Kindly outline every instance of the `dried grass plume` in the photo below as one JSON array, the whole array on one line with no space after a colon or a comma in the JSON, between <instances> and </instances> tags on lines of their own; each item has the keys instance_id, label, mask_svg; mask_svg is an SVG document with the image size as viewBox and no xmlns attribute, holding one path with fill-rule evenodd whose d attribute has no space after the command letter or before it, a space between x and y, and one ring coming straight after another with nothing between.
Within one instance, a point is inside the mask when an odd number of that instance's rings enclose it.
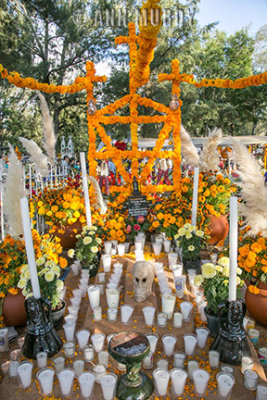
<instances>
[{"instance_id":1,"label":"dried grass plume","mask_svg":"<svg viewBox=\"0 0 267 400\"><path fill-rule=\"evenodd\" d=\"M56 139L54 130L54 126L52 118L50 114L48 106L44 96L38 91L38 95L40 100L40 106L42 114L43 125L44 133L44 142L43 146L47 154L49 161L52 165L54 165L55 157L55 151Z\"/></svg>"},{"instance_id":2,"label":"dried grass plume","mask_svg":"<svg viewBox=\"0 0 267 400\"><path fill-rule=\"evenodd\" d=\"M217 151L217 147L219 143L219 141L222 136L222 130L220 129L215 128L210 134L208 138L205 142L203 148L200 158L200 169L202 172L217 171L219 168L219 152Z\"/></svg>"},{"instance_id":3,"label":"dried grass plume","mask_svg":"<svg viewBox=\"0 0 267 400\"><path fill-rule=\"evenodd\" d=\"M25 138L21 137L19 139L29 154L30 156L30 161L34 163L36 167L42 176L43 177L49 176L49 172L47 162L48 162L47 157L43 154L41 149L40 148L33 140L29 140Z\"/></svg>"},{"instance_id":4,"label":"dried grass plume","mask_svg":"<svg viewBox=\"0 0 267 400\"><path fill-rule=\"evenodd\" d=\"M20 203L20 199L26 195L24 188L23 179L23 168L21 163L18 159L14 149L10 146L9 162L9 166L6 181L4 187L4 194L3 198L4 208L4 213L7 219L8 229L8 233L14 237L18 237L23 234L23 228L21 214Z\"/></svg>"},{"instance_id":5,"label":"dried grass plume","mask_svg":"<svg viewBox=\"0 0 267 400\"><path fill-rule=\"evenodd\" d=\"M241 179L241 183L238 184L241 186L241 191L243 202L239 205L240 213L245 219L245 227L250 227L250 229L246 235L253 236L260 234L265 237L267 237L267 188L264 181L264 177L261 172L261 168L256 160L249 152L245 146L239 143L236 139L232 139L233 152L232 157L237 166L237 171Z\"/></svg>"},{"instance_id":6,"label":"dried grass plume","mask_svg":"<svg viewBox=\"0 0 267 400\"><path fill-rule=\"evenodd\" d=\"M89 175L89 180L92 185L93 185L96 195L96 207L100 209L100 212L102 215L106 213L107 211L107 205L103 198L102 193L100 189L99 185L97 181L94 177L90 176Z\"/></svg>"},{"instance_id":7,"label":"dried grass plume","mask_svg":"<svg viewBox=\"0 0 267 400\"><path fill-rule=\"evenodd\" d=\"M198 166L199 162L199 156L197 150L197 149L193 143L189 134L181 124L180 136L181 138L181 152L185 162L185 165L190 165L193 167Z\"/></svg>"}]
</instances>

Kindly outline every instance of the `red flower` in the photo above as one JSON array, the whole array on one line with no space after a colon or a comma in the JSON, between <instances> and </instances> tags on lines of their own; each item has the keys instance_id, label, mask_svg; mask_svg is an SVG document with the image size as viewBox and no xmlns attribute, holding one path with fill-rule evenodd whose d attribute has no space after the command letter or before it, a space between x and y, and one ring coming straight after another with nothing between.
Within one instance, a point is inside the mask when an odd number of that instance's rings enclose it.
<instances>
[{"instance_id":1,"label":"red flower","mask_svg":"<svg viewBox=\"0 0 267 400\"><path fill-rule=\"evenodd\" d=\"M132 229L131 225L127 225L126 230L127 233L130 233Z\"/></svg>"},{"instance_id":2,"label":"red flower","mask_svg":"<svg viewBox=\"0 0 267 400\"><path fill-rule=\"evenodd\" d=\"M140 225L139 224L135 224L134 226L134 230L137 231L141 230L140 229Z\"/></svg>"},{"instance_id":3,"label":"red flower","mask_svg":"<svg viewBox=\"0 0 267 400\"><path fill-rule=\"evenodd\" d=\"M141 224L142 223L143 223L145 219L144 216L140 216L137 218L137 222Z\"/></svg>"}]
</instances>

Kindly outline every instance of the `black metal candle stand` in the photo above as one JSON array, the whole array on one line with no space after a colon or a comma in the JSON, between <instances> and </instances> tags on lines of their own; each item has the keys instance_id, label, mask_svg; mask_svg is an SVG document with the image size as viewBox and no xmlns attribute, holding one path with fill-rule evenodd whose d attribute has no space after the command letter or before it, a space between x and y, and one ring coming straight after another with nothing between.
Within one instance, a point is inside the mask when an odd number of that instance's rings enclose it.
<instances>
[{"instance_id":1,"label":"black metal candle stand","mask_svg":"<svg viewBox=\"0 0 267 400\"><path fill-rule=\"evenodd\" d=\"M251 355L247 334L244 329L243 323L246 310L246 306L243 300L236 300L224 303L219 306L219 312L220 322L219 335L212 344L211 349L220 352L220 360L225 363L233 365L239 365L242 359L242 355Z\"/></svg>"},{"instance_id":2,"label":"black metal candle stand","mask_svg":"<svg viewBox=\"0 0 267 400\"><path fill-rule=\"evenodd\" d=\"M46 352L49 357L59 352L62 347L62 341L58 336L53 324L51 317L51 309L49 303L42 299L43 298L38 299L31 297L25 300L25 305L27 316L27 325L24 343L22 351L26 357L36 359L37 352Z\"/></svg>"}]
</instances>

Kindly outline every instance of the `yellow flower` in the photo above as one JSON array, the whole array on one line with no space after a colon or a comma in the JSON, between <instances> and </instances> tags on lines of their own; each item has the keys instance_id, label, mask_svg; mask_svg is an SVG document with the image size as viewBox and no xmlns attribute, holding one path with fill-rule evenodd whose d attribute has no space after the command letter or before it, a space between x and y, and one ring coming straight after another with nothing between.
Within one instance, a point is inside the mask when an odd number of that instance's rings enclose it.
<instances>
[{"instance_id":1,"label":"yellow flower","mask_svg":"<svg viewBox=\"0 0 267 400\"><path fill-rule=\"evenodd\" d=\"M223 266L223 271L222 272L224 276L229 277L229 274L230 270L229 266L225 266L224 268Z\"/></svg>"},{"instance_id":2,"label":"yellow flower","mask_svg":"<svg viewBox=\"0 0 267 400\"><path fill-rule=\"evenodd\" d=\"M50 271L46 273L45 276L46 281L49 282L53 281L54 277L54 273L51 271Z\"/></svg>"},{"instance_id":3,"label":"yellow flower","mask_svg":"<svg viewBox=\"0 0 267 400\"><path fill-rule=\"evenodd\" d=\"M97 238L95 239L98 244L101 244L102 242L103 241L99 238Z\"/></svg>"},{"instance_id":4,"label":"yellow flower","mask_svg":"<svg viewBox=\"0 0 267 400\"><path fill-rule=\"evenodd\" d=\"M56 283L57 288L58 290L62 290L64 286L64 284L62 280L58 279Z\"/></svg>"},{"instance_id":5,"label":"yellow flower","mask_svg":"<svg viewBox=\"0 0 267 400\"><path fill-rule=\"evenodd\" d=\"M190 233L186 233L185 237L187 238L185 239L189 239L192 238L192 234Z\"/></svg>"},{"instance_id":6,"label":"yellow flower","mask_svg":"<svg viewBox=\"0 0 267 400\"><path fill-rule=\"evenodd\" d=\"M92 238L90 237L86 237L83 239L83 243L86 245L91 243L92 242Z\"/></svg>"},{"instance_id":7,"label":"yellow flower","mask_svg":"<svg viewBox=\"0 0 267 400\"><path fill-rule=\"evenodd\" d=\"M75 253L74 249L69 249L67 254L69 258L73 258Z\"/></svg>"},{"instance_id":8,"label":"yellow flower","mask_svg":"<svg viewBox=\"0 0 267 400\"><path fill-rule=\"evenodd\" d=\"M197 229L196 234L198 237L203 237L204 236L204 232L200 230L198 230Z\"/></svg>"},{"instance_id":9,"label":"yellow flower","mask_svg":"<svg viewBox=\"0 0 267 400\"><path fill-rule=\"evenodd\" d=\"M23 278L21 278L18 283L18 285L17 283L18 288L23 289L26 285L26 280Z\"/></svg>"},{"instance_id":10,"label":"yellow flower","mask_svg":"<svg viewBox=\"0 0 267 400\"><path fill-rule=\"evenodd\" d=\"M91 250L93 253L97 253L98 251L98 250L97 246L92 246Z\"/></svg>"},{"instance_id":11,"label":"yellow flower","mask_svg":"<svg viewBox=\"0 0 267 400\"><path fill-rule=\"evenodd\" d=\"M39 257L36 261L36 265L39 266L45 263L45 258L43 257Z\"/></svg>"},{"instance_id":12,"label":"yellow flower","mask_svg":"<svg viewBox=\"0 0 267 400\"><path fill-rule=\"evenodd\" d=\"M218 261L218 265L222 266L223 267L229 267L229 263L230 263L229 257L225 257L227 256L223 257L220 257Z\"/></svg>"},{"instance_id":13,"label":"yellow flower","mask_svg":"<svg viewBox=\"0 0 267 400\"><path fill-rule=\"evenodd\" d=\"M203 276L202 275L198 275L194 278L194 282L195 286L200 287L204 280Z\"/></svg>"},{"instance_id":14,"label":"yellow flower","mask_svg":"<svg viewBox=\"0 0 267 400\"><path fill-rule=\"evenodd\" d=\"M217 272L222 272L223 271L223 267L218 265L215 266Z\"/></svg>"},{"instance_id":15,"label":"yellow flower","mask_svg":"<svg viewBox=\"0 0 267 400\"><path fill-rule=\"evenodd\" d=\"M188 247L189 252L190 251L194 251L195 250L195 246L191 245Z\"/></svg>"},{"instance_id":16,"label":"yellow flower","mask_svg":"<svg viewBox=\"0 0 267 400\"><path fill-rule=\"evenodd\" d=\"M216 276L216 269L213 263L207 263L202 265L202 274L204 278L208 279L212 278Z\"/></svg>"}]
</instances>

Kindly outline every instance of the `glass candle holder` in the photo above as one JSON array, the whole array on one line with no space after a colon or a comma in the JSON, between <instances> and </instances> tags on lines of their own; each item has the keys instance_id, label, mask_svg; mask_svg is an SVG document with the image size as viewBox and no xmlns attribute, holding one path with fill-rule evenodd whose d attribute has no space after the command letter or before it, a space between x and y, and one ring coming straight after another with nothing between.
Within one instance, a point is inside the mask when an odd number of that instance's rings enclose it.
<instances>
[{"instance_id":1,"label":"glass candle holder","mask_svg":"<svg viewBox=\"0 0 267 400\"><path fill-rule=\"evenodd\" d=\"M221 366L220 370L222 371L220 372L224 372L228 373L232 375L234 375L234 368L228 365L224 365L222 366Z\"/></svg>"},{"instance_id":2,"label":"glass candle holder","mask_svg":"<svg viewBox=\"0 0 267 400\"><path fill-rule=\"evenodd\" d=\"M184 389L187 377L187 373L184 370L175 368L176 369L172 369L170 373L171 377L172 389L172 393L176 396L182 396Z\"/></svg>"},{"instance_id":3,"label":"glass candle holder","mask_svg":"<svg viewBox=\"0 0 267 400\"><path fill-rule=\"evenodd\" d=\"M167 371L163 369L158 368L153 371L153 375L156 391L159 396L165 396L167 393L168 385L170 377L170 373Z\"/></svg>"},{"instance_id":4,"label":"glass candle holder","mask_svg":"<svg viewBox=\"0 0 267 400\"><path fill-rule=\"evenodd\" d=\"M186 281L186 276L184 275L179 275L174 278L174 280L175 288L177 297L180 299L182 299L184 297L184 293Z\"/></svg>"},{"instance_id":5,"label":"glass candle holder","mask_svg":"<svg viewBox=\"0 0 267 400\"><path fill-rule=\"evenodd\" d=\"M156 310L156 308L151 306L145 306L147 307L143 307L142 311L143 311L144 318L146 326L151 327L154 325L154 318Z\"/></svg>"},{"instance_id":6,"label":"glass candle holder","mask_svg":"<svg viewBox=\"0 0 267 400\"><path fill-rule=\"evenodd\" d=\"M9 376L10 378L14 378L18 376L18 368L20 364L18 361L10 361L9 364Z\"/></svg>"},{"instance_id":7,"label":"glass candle holder","mask_svg":"<svg viewBox=\"0 0 267 400\"><path fill-rule=\"evenodd\" d=\"M117 246L118 254L119 256L123 257L125 253L125 246L124 244L120 244Z\"/></svg>"},{"instance_id":8,"label":"glass candle holder","mask_svg":"<svg viewBox=\"0 0 267 400\"><path fill-rule=\"evenodd\" d=\"M79 307L74 306L70 306L69 308L68 306L68 311L70 315L73 315L77 320L79 309Z\"/></svg>"},{"instance_id":9,"label":"glass candle holder","mask_svg":"<svg viewBox=\"0 0 267 400\"><path fill-rule=\"evenodd\" d=\"M174 367L178 369L183 369L184 367L184 365L186 357L185 353L181 352L176 352L174 355Z\"/></svg>"},{"instance_id":10,"label":"glass candle holder","mask_svg":"<svg viewBox=\"0 0 267 400\"><path fill-rule=\"evenodd\" d=\"M262 347L258 349L258 354L260 362L263 366L267 365L267 347Z\"/></svg>"},{"instance_id":11,"label":"glass candle holder","mask_svg":"<svg viewBox=\"0 0 267 400\"><path fill-rule=\"evenodd\" d=\"M121 306L121 322L124 324L128 324L129 321L133 313L134 309L134 307L125 304Z\"/></svg>"},{"instance_id":12,"label":"glass candle holder","mask_svg":"<svg viewBox=\"0 0 267 400\"><path fill-rule=\"evenodd\" d=\"M119 290L115 289L106 289L106 294L107 304L109 308L115 308L117 309L119 305L119 297L120 295Z\"/></svg>"},{"instance_id":13,"label":"glass candle holder","mask_svg":"<svg viewBox=\"0 0 267 400\"><path fill-rule=\"evenodd\" d=\"M105 254L111 254L112 244L112 242L110 241L105 241L104 244L104 250Z\"/></svg>"},{"instance_id":14,"label":"glass candle holder","mask_svg":"<svg viewBox=\"0 0 267 400\"><path fill-rule=\"evenodd\" d=\"M32 375L33 363L28 361L24 361L22 362L21 362L17 369L17 374L23 387L23 388L27 389L26 388L30 387L32 379Z\"/></svg>"},{"instance_id":15,"label":"glass candle holder","mask_svg":"<svg viewBox=\"0 0 267 400\"><path fill-rule=\"evenodd\" d=\"M77 320L77 317L74 316L70 314L68 314L64 317L65 323L65 324L70 325L75 325Z\"/></svg>"},{"instance_id":16,"label":"glass candle holder","mask_svg":"<svg viewBox=\"0 0 267 400\"><path fill-rule=\"evenodd\" d=\"M184 337L184 342L185 354L188 356L193 356L194 354L197 342L197 340L196 335L192 334L185 334Z\"/></svg>"},{"instance_id":17,"label":"glass candle holder","mask_svg":"<svg viewBox=\"0 0 267 400\"><path fill-rule=\"evenodd\" d=\"M159 327L166 327L167 323L167 314L162 312L163 313L158 313L157 316L157 323Z\"/></svg>"},{"instance_id":18,"label":"glass candle holder","mask_svg":"<svg viewBox=\"0 0 267 400\"><path fill-rule=\"evenodd\" d=\"M63 370L64 368L65 362L65 358L61 356L58 357L53 360L55 370L57 374Z\"/></svg>"},{"instance_id":19,"label":"glass candle holder","mask_svg":"<svg viewBox=\"0 0 267 400\"><path fill-rule=\"evenodd\" d=\"M199 369L199 365L197 361L193 360L189 360L191 361L188 361L188 366L187 368L188 372L188 376L190 380L193 380L193 372L198 369Z\"/></svg>"},{"instance_id":20,"label":"glass candle holder","mask_svg":"<svg viewBox=\"0 0 267 400\"><path fill-rule=\"evenodd\" d=\"M151 370L153 367L153 353L150 351L147 356L143 359L143 364L142 364L144 369Z\"/></svg>"},{"instance_id":21,"label":"glass candle holder","mask_svg":"<svg viewBox=\"0 0 267 400\"><path fill-rule=\"evenodd\" d=\"M81 289L76 289L72 291L74 298L80 298L80 300L82 296L82 292Z\"/></svg>"},{"instance_id":22,"label":"glass candle holder","mask_svg":"<svg viewBox=\"0 0 267 400\"><path fill-rule=\"evenodd\" d=\"M250 357L246 355L244 355L243 357L242 355L241 362L241 371L244 375L245 370L251 370L253 367L254 361L253 363L253 358Z\"/></svg>"},{"instance_id":23,"label":"glass candle holder","mask_svg":"<svg viewBox=\"0 0 267 400\"><path fill-rule=\"evenodd\" d=\"M0 352L4 352L8 351L9 347L8 332L8 328L4 328L0 329Z\"/></svg>"},{"instance_id":24,"label":"glass candle holder","mask_svg":"<svg viewBox=\"0 0 267 400\"><path fill-rule=\"evenodd\" d=\"M100 306L100 287L96 285L90 285L88 288L88 296L90 304L92 310L95 308Z\"/></svg>"},{"instance_id":25,"label":"glass candle holder","mask_svg":"<svg viewBox=\"0 0 267 400\"><path fill-rule=\"evenodd\" d=\"M167 318L169 321L172 317L175 305L176 298L174 297L176 296L166 294L162 296L162 312L167 314Z\"/></svg>"},{"instance_id":26,"label":"glass candle holder","mask_svg":"<svg viewBox=\"0 0 267 400\"><path fill-rule=\"evenodd\" d=\"M173 315L173 327L177 328L181 328L183 323L183 318L181 313L177 312L176 311Z\"/></svg>"},{"instance_id":27,"label":"glass candle holder","mask_svg":"<svg viewBox=\"0 0 267 400\"><path fill-rule=\"evenodd\" d=\"M208 336L210 332L207 328L203 328L201 327L196 329L197 343L198 347L202 349L205 347Z\"/></svg>"},{"instance_id":28,"label":"glass candle holder","mask_svg":"<svg viewBox=\"0 0 267 400\"><path fill-rule=\"evenodd\" d=\"M42 394L45 396L52 394L53 390L53 383L55 371L51 368L45 368L40 370L39 370L36 375L41 388Z\"/></svg>"},{"instance_id":29,"label":"glass candle holder","mask_svg":"<svg viewBox=\"0 0 267 400\"><path fill-rule=\"evenodd\" d=\"M215 369L219 368L220 358L220 353L214 350L212 350L208 352L209 362L211 369Z\"/></svg>"},{"instance_id":30,"label":"glass candle holder","mask_svg":"<svg viewBox=\"0 0 267 400\"><path fill-rule=\"evenodd\" d=\"M258 376L257 372L253 370L248 369L244 371L244 384L245 388L251 391L255 391L257 388L258 380Z\"/></svg>"},{"instance_id":31,"label":"glass candle holder","mask_svg":"<svg viewBox=\"0 0 267 400\"><path fill-rule=\"evenodd\" d=\"M106 369L108 366L109 359L109 355L108 351L100 351L98 354L98 362L99 364L104 366Z\"/></svg>"},{"instance_id":32,"label":"glass candle holder","mask_svg":"<svg viewBox=\"0 0 267 400\"><path fill-rule=\"evenodd\" d=\"M39 369L44 368L47 366L47 353L45 352L38 352L36 356L37 361L37 365Z\"/></svg>"},{"instance_id":33,"label":"glass candle holder","mask_svg":"<svg viewBox=\"0 0 267 400\"><path fill-rule=\"evenodd\" d=\"M93 309L93 317L94 321L98 321L102 320L102 307L100 306Z\"/></svg>"},{"instance_id":34,"label":"glass candle holder","mask_svg":"<svg viewBox=\"0 0 267 400\"><path fill-rule=\"evenodd\" d=\"M186 322L190 321L191 315L193 308L193 307L192 303L185 301L184 301L180 303L180 307L183 318L184 321Z\"/></svg>"},{"instance_id":35,"label":"glass candle holder","mask_svg":"<svg viewBox=\"0 0 267 400\"><path fill-rule=\"evenodd\" d=\"M162 369L168 371L169 365L167 360L163 359L159 359L157 362L157 367L158 369Z\"/></svg>"},{"instance_id":36,"label":"glass candle holder","mask_svg":"<svg viewBox=\"0 0 267 400\"><path fill-rule=\"evenodd\" d=\"M75 330L76 326L76 323L72 324L74 323L69 324L71 323L65 323L64 325L63 323L64 334L65 332L66 341L73 341L74 337Z\"/></svg>"},{"instance_id":37,"label":"glass candle holder","mask_svg":"<svg viewBox=\"0 0 267 400\"><path fill-rule=\"evenodd\" d=\"M97 365L94 366L93 371L95 377L95 381L98 383L100 383L100 380L103 375L105 375L106 371L105 367L102 365L97 364Z\"/></svg>"},{"instance_id":38,"label":"glass candle holder","mask_svg":"<svg viewBox=\"0 0 267 400\"><path fill-rule=\"evenodd\" d=\"M81 396L86 399L90 398L91 395L93 391L95 381L95 377L93 373L89 372L85 372L80 375L79 375L78 379L80 386L80 388Z\"/></svg>"},{"instance_id":39,"label":"glass candle holder","mask_svg":"<svg viewBox=\"0 0 267 400\"><path fill-rule=\"evenodd\" d=\"M102 258L102 263L104 272L106 273L110 272L111 267L111 263L112 259L110 254L104 254L103 256L102 254L101 260Z\"/></svg>"},{"instance_id":40,"label":"glass candle holder","mask_svg":"<svg viewBox=\"0 0 267 400\"><path fill-rule=\"evenodd\" d=\"M94 357L94 349L92 345L89 345L89 346L83 349L83 353L84 359L86 362L90 362L93 361Z\"/></svg>"},{"instance_id":41,"label":"glass candle holder","mask_svg":"<svg viewBox=\"0 0 267 400\"><path fill-rule=\"evenodd\" d=\"M164 352L167 357L172 356L174 352L174 350L177 340L177 338L173 335L165 334L167 335L162 336L162 340Z\"/></svg>"},{"instance_id":42,"label":"glass candle holder","mask_svg":"<svg viewBox=\"0 0 267 400\"><path fill-rule=\"evenodd\" d=\"M65 357L69 358L73 358L75 354L75 343L73 342L65 342L63 345L64 349Z\"/></svg>"},{"instance_id":43,"label":"glass candle holder","mask_svg":"<svg viewBox=\"0 0 267 400\"><path fill-rule=\"evenodd\" d=\"M170 268L172 271L174 279L177 277L183 276L183 264L179 263L177 263L170 267Z\"/></svg>"},{"instance_id":44,"label":"glass candle holder","mask_svg":"<svg viewBox=\"0 0 267 400\"><path fill-rule=\"evenodd\" d=\"M141 251L143 250L142 241L140 240L135 240L135 251Z\"/></svg>"},{"instance_id":45,"label":"glass candle holder","mask_svg":"<svg viewBox=\"0 0 267 400\"><path fill-rule=\"evenodd\" d=\"M194 390L195 395L199 397L204 397L206 393L208 383L210 376L210 375L207 371L200 369L193 371Z\"/></svg>"},{"instance_id":46,"label":"glass candle holder","mask_svg":"<svg viewBox=\"0 0 267 400\"><path fill-rule=\"evenodd\" d=\"M167 239L166 238L163 242L164 250L165 253L169 253L171 249L171 240Z\"/></svg>"},{"instance_id":47,"label":"glass candle holder","mask_svg":"<svg viewBox=\"0 0 267 400\"><path fill-rule=\"evenodd\" d=\"M59 381L61 392L63 396L69 396L72 390L74 377L75 377L75 373L74 370L67 368L65 369L63 369L57 376Z\"/></svg>"},{"instance_id":48,"label":"glass candle holder","mask_svg":"<svg viewBox=\"0 0 267 400\"><path fill-rule=\"evenodd\" d=\"M149 333L145 335L147 338L149 342L150 346L150 351L151 351L153 355L154 353L155 352L159 337L156 333Z\"/></svg>"},{"instance_id":49,"label":"glass candle holder","mask_svg":"<svg viewBox=\"0 0 267 400\"><path fill-rule=\"evenodd\" d=\"M263 384L259 384L257 385L256 400L266 400L267 398L267 386L261 385Z\"/></svg>"},{"instance_id":50,"label":"glass candle holder","mask_svg":"<svg viewBox=\"0 0 267 400\"><path fill-rule=\"evenodd\" d=\"M84 364L85 364L83 360L77 360L73 362L73 367L75 372L75 376L78 377L83 373L84 369Z\"/></svg>"},{"instance_id":51,"label":"glass candle holder","mask_svg":"<svg viewBox=\"0 0 267 400\"><path fill-rule=\"evenodd\" d=\"M259 330L253 329L248 329L248 336L250 340L254 345L254 346L257 345L259 338L260 334Z\"/></svg>"},{"instance_id":52,"label":"glass candle holder","mask_svg":"<svg viewBox=\"0 0 267 400\"><path fill-rule=\"evenodd\" d=\"M234 387L235 382L235 378L230 374L223 372L221 372L216 375L217 385L218 400L230 400L233 387Z\"/></svg>"},{"instance_id":53,"label":"glass candle holder","mask_svg":"<svg viewBox=\"0 0 267 400\"><path fill-rule=\"evenodd\" d=\"M113 400L115 397L115 392L117 381L117 377L115 374L109 373L101 376L99 380L100 382L102 392L104 400Z\"/></svg>"},{"instance_id":54,"label":"glass candle holder","mask_svg":"<svg viewBox=\"0 0 267 400\"><path fill-rule=\"evenodd\" d=\"M159 256L162 250L162 243L153 242L152 244L153 250L154 253L156 257Z\"/></svg>"},{"instance_id":55,"label":"glass candle holder","mask_svg":"<svg viewBox=\"0 0 267 400\"><path fill-rule=\"evenodd\" d=\"M109 322L110 321L116 321L117 319L118 309L114 308L108 308L107 313Z\"/></svg>"},{"instance_id":56,"label":"glass candle holder","mask_svg":"<svg viewBox=\"0 0 267 400\"><path fill-rule=\"evenodd\" d=\"M81 299L81 298L76 297L72 297L70 300L72 306L77 307L75 308L79 308L80 307Z\"/></svg>"},{"instance_id":57,"label":"glass candle holder","mask_svg":"<svg viewBox=\"0 0 267 400\"><path fill-rule=\"evenodd\" d=\"M177 265L178 255L178 254L174 252L170 252L172 253L168 253L168 261L169 267L171 267L175 265L176 263Z\"/></svg>"},{"instance_id":58,"label":"glass candle holder","mask_svg":"<svg viewBox=\"0 0 267 400\"><path fill-rule=\"evenodd\" d=\"M71 269L72 271L74 276L77 276L79 272L80 269L79 264L72 263L74 264L71 265Z\"/></svg>"},{"instance_id":59,"label":"glass candle holder","mask_svg":"<svg viewBox=\"0 0 267 400\"><path fill-rule=\"evenodd\" d=\"M98 273L97 276L97 283L101 284L104 283L105 283L105 272L103 273Z\"/></svg>"},{"instance_id":60,"label":"glass candle holder","mask_svg":"<svg viewBox=\"0 0 267 400\"><path fill-rule=\"evenodd\" d=\"M90 335L90 331L86 329L81 329L76 332L76 336L80 350L82 350L86 347L87 347L88 342Z\"/></svg>"},{"instance_id":61,"label":"glass candle holder","mask_svg":"<svg viewBox=\"0 0 267 400\"><path fill-rule=\"evenodd\" d=\"M91 339L95 352L99 353L99 352L103 350L104 343L105 339L105 335L102 333L96 333L91 336Z\"/></svg>"}]
</instances>

